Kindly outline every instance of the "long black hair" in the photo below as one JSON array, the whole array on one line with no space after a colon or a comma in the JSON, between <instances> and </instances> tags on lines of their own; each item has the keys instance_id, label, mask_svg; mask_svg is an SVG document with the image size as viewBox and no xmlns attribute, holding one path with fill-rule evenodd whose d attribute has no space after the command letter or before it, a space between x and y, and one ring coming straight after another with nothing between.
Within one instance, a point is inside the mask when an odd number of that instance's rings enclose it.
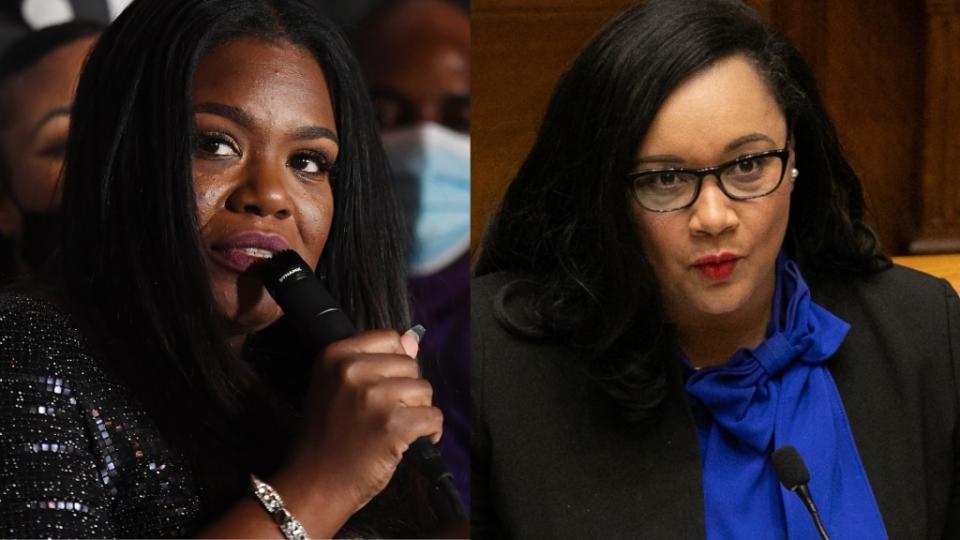
<instances>
[{"instance_id":1,"label":"long black hair","mask_svg":"<svg viewBox=\"0 0 960 540\"><path fill-rule=\"evenodd\" d=\"M843 155L835 130L819 97L813 75L794 47L784 38L766 27L752 10L737 0L652 0L630 8L609 22L595 37L557 84L535 143L487 228L475 270L476 276L502 271L516 276L495 298L495 315L509 330L523 336L553 339L581 351L600 385L619 403L628 420L653 420L667 393L666 367L675 357L676 343L673 328L665 316L659 286L630 222L625 177L634 165L635 153L663 102L685 80L718 60L741 53L750 59L764 78L792 128L797 168L804 172L793 193L785 248L807 276L843 276L874 272L890 265L879 252L876 236L863 222L864 204L860 181Z\"/></svg>"},{"instance_id":2,"label":"long black hair","mask_svg":"<svg viewBox=\"0 0 960 540\"><path fill-rule=\"evenodd\" d=\"M244 35L307 49L321 65L332 100L341 147L332 178L334 217L323 253L316 270L358 328L403 328L409 323L400 220L371 107L355 61L341 33L320 15L318 7L307 0L137 0L107 29L91 54L78 86L67 153L62 209L65 227L54 278L115 370L136 389L163 433L194 459L211 514L245 491L247 472L269 473L287 450L310 367L310 352L298 349L282 321L248 341L241 356L230 350L213 310L214 303L200 244L191 164L194 151L194 123L191 95L193 74L202 56L215 46ZM283 380L270 387L270 376L250 360L268 356ZM388 527L380 531L398 535L406 532Z\"/></svg>"}]
</instances>

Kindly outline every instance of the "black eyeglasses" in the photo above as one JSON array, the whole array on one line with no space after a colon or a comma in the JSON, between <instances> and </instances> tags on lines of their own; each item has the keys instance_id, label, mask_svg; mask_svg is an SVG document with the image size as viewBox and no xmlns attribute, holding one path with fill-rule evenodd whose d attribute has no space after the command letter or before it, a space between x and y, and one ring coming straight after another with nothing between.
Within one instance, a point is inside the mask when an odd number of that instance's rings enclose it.
<instances>
[{"instance_id":1,"label":"black eyeglasses","mask_svg":"<svg viewBox=\"0 0 960 540\"><path fill-rule=\"evenodd\" d=\"M650 171L633 172L627 176L634 199L645 209L654 212L671 212L691 207L698 198L705 176L714 175L722 192L732 200L742 201L763 197L776 191L782 183L789 154L789 138L783 149L750 154L738 158L715 167L700 169L675 168Z\"/></svg>"}]
</instances>

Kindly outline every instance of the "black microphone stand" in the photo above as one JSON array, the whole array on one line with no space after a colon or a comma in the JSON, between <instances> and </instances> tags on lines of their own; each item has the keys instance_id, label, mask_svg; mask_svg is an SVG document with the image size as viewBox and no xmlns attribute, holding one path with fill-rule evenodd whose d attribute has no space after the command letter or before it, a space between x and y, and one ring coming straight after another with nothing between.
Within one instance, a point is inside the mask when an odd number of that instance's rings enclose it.
<instances>
[{"instance_id":1,"label":"black microphone stand","mask_svg":"<svg viewBox=\"0 0 960 540\"><path fill-rule=\"evenodd\" d=\"M810 514L821 539L822 540L830 540L816 508L809 490L806 484L801 484L789 489L793 492L797 494Z\"/></svg>"}]
</instances>

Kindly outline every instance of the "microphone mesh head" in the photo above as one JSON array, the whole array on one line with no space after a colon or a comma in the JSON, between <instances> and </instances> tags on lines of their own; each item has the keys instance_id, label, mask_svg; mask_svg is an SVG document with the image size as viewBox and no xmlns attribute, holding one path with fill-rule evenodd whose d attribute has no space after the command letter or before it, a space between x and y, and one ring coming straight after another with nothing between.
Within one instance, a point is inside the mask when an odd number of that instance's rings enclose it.
<instances>
[{"instance_id":1,"label":"microphone mesh head","mask_svg":"<svg viewBox=\"0 0 960 540\"><path fill-rule=\"evenodd\" d=\"M801 457L795 448L791 446L785 446L773 452L771 459L774 469L779 480L785 488L792 490L799 486L809 482L809 473Z\"/></svg>"}]
</instances>

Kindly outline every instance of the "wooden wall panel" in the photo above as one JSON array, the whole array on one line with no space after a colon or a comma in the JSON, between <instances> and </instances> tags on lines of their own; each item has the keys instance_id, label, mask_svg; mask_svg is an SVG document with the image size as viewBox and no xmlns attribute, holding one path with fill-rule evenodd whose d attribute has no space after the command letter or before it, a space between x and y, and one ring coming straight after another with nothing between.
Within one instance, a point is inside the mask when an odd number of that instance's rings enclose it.
<instances>
[{"instance_id":1,"label":"wooden wall panel","mask_svg":"<svg viewBox=\"0 0 960 540\"><path fill-rule=\"evenodd\" d=\"M583 48L603 22L619 11L623 2L611 0L582 1L576 0L475 0L471 6L472 34L472 159L471 246L476 246L490 213L495 209L507 185L531 147L551 93L561 74L569 67L579 50Z\"/></svg>"},{"instance_id":2,"label":"wooden wall panel","mask_svg":"<svg viewBox=\"0 0 960 540\"><path fill-rule=\"evenodd\" d=\"M926 90L924 114L925 121L923 187L921 201L921 231L910 247L913 253L960 252L960 0L927 0Z\"/></svg>"},{"instance_id":3,"label":"wooden wall panel","mask_svg":"<svg viewBox=\"0 0 960 540\"><path fill-rule=\"evenodd\" d=\"M808 0L802 2L774 1L771 23L794 42L815 73L821 93L849 160L861 178L869 211L868 221L878 233L885 251L892 254L905 254L920 225L920 198L923 155L924 13L914 1L888 0L871 2L867 10L863 3Z\"/></svg>"}]
</instances>

